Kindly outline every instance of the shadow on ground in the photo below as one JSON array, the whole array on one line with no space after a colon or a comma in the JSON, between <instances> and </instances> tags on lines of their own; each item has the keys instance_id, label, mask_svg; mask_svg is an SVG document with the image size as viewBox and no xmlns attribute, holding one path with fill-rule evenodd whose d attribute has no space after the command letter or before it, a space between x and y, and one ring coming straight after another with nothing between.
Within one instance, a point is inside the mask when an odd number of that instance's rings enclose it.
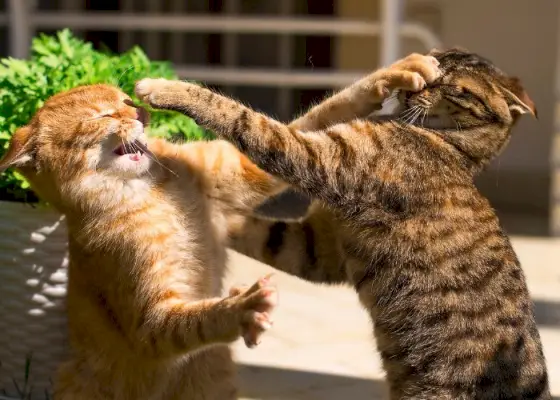
<instances>
[{"instance_id":1,"label":"shadow on ground","mask_svg":"<svg viewBox=\"0 0 560 400\"><path fill-rule=\"evenodd\" d=\"M388 400L384 381L323 373L244 364L239 366L239 375L241 390L241 397L253 399L272 400L338 400L342 399L363 400ZM560 400L560 397L556 396L551 400Z\"/></svg>"},{"instance_id":2,"label":"shadow on ground","mask_svg":"<svg viewBox=\"0 0 560 400\"><path fill-rule=\"evenodd\" d=\"M245 365L239 366L239 371L241 391L241 397L246 397L252 399L275 400L331 400L347 398L354 400L360 400L387 399L384 381L323 373L278 368L266 366Z\"/></svg>"}]
</instances>

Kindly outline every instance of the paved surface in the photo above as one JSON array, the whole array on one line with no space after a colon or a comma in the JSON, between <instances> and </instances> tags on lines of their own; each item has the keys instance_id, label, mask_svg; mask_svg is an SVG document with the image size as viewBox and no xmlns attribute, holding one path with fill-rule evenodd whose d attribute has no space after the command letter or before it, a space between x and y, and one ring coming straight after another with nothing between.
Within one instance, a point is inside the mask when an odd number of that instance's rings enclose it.
<instances>
[{"instance_id":1,"label":"paved surface","mask_svg":"<svg viewBox=\"0 0 560 400\"><path fill-rule=\"evenodd\" d=\"M240 341L233 347L240 365L240 380L242 399L287 400L335 400L345 399L360 400L385 399L382 370L371 335L369 321L351 289L346 287L328 287L310 284L277 271L275 279L280 292L280 305L274 315L275 327L263 337L261 345L253 350L246 349ZM524 268L535 303L537 317L548 363L552 389L556 400L560 400L560 240L516 237L513 242ZM272 269L232 251L230 262L231 267L228 285L239 283L249 284Z\"/></svg>"}]
</instances>

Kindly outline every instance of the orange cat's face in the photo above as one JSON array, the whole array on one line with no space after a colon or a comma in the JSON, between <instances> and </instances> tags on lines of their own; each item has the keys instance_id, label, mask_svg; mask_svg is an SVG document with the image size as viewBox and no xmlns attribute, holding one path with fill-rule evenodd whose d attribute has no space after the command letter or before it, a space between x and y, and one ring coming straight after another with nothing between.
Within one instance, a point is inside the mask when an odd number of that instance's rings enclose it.
<instances>
[{"instance_id":1,"label":"orange cat's face","mask_svg":"<svg viewBox=\"0 0 560 400\"><path fill-rule=\"evenodd\" d=\"M0 171L11 166L17 167L42 194L46 191L41 188L48 185L58 186L74 178L82 179L95 173L101 173L125 179L141 176L149 170L150 163L144 130L148 115L143 109L134 106L128 96L117 88L107 85L93 85L79 87L56 95L49 99L33 118L29 125L20 129L14 134L8 151L0 163Z\"/></svg>"},{"instance_id":2,"label":"orange cat's face","mask_svg":"<svg viewBox=\"0 0 560 400\"><path fill-rule=\"evenodd\" d=\"M39 160L50 164L56 161L50 157L66 159L66 165L76 170L101 170L123 176L136 176L146 171L149 166L149 159L146 155L146 138L144 132L147 114L140 108L135 107L128 96L116 88L105 85L96 85L76 88L70 91L52 97L38 112L31 124L35 130L42 145L44 151Z\"/></svg>"}]
</instances>

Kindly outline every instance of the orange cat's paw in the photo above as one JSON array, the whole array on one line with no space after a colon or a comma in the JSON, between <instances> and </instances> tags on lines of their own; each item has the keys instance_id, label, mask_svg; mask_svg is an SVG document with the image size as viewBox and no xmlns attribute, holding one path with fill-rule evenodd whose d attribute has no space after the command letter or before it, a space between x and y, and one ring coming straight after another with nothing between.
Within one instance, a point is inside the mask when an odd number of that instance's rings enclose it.
<instances>
[{"instance_id":1,"label":"orange cat's paw","mask_svg":"<svg viewBox=\"0 0 560 400\"><path fill-rule=\"evenodd\" d=\"M271 328L273 323L270 314L277 304L278 296L276 288L270 283L271 274L258 280L255 284L250 287L233 287L230 291L230 295L240 309L241 313L241 318L242 336L248 348L252 348L259 344L259 339L263 332Z\"/></svg>"},{"instance_id":2,"label":"orange cat's paw","mask_svg":"<svg viewBox=\"0 0 560 400\"><path fill-rule=\"evenodd\" d=\"M395 89L417 92L425 88L427 84L431 84L441 76L441 72L439 68L439 63L435 57L413 53L389 66L372 74L368 83L370 86L368 90L373 92L373 96L383 99L387 98Z\"/></svg>"},{"instance_id":3,"label":"orange cat's paw","mask_svg":"<svg viewBox=\"0 0 560 400\"><path fill-rule=\"evenodd\" d=\"M441 72L439 68L439 61L434 57L414 53L398 61L389 67L389 71L393 73L390 80L390 85L393 89L399 89L416 92L422 90L427 84L431 84L441 76Z\"/></svg>"}]
</instances>

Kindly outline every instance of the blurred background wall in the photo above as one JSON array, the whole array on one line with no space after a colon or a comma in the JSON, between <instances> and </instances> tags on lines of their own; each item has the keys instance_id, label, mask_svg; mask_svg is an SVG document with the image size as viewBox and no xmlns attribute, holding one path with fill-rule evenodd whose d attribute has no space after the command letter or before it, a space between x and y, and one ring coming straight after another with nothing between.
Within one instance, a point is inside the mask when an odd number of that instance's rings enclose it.
<instances>
[{"instance_id":1,"label":"blurred background wall","mask_svg":"<svg viewBox=\"0 0 560 400\"><path fill-rule=\"evenodd\" d=\"M382 47L379 35L293 34L289 31L282 33L229 33L198 30L194 32L147 31L140 28L119 30L116 26L89 28L72 25L70 16L64 21L65 12L91 14L95 12L138 13L154 18L167 17L256 17L264 21L268 18L284 18L288 20L327 18L334 22L359 21L375 24L384 18L382 0L278 0L274 1L240 0L28 0L30 15L51 12L62 18L59 28L70 26L74 32L91 41L98 47L104 46L115 51L123 51L136 44L142 46L150 58L171 60L183 77L200 80L261 110L286 121L319 100L335 88L348 83L380 65ZM560 159L560 140L555 152L551 151L555 129L555 121L560 2L548 0L402 0L401 21L423 25L445 46L460 45L489 58L504 70L521 78L538 108L539 121L523 118L515 130L512 141L502 156L477 180L477 184L498 210L507 229L512 233L533 234L560 233L560 172L556 181L551 156L555 153ZM10 54L10 14L6 14L8 0L0 0L0 11L4 12L4 24L0 33L0 52L4 55ZM427 52L426 43L405 34L399 41L399 55L405 55L413 51ZM31 31L54 32L57 28L36 26Z\"/></svg>"}]
</instances>

